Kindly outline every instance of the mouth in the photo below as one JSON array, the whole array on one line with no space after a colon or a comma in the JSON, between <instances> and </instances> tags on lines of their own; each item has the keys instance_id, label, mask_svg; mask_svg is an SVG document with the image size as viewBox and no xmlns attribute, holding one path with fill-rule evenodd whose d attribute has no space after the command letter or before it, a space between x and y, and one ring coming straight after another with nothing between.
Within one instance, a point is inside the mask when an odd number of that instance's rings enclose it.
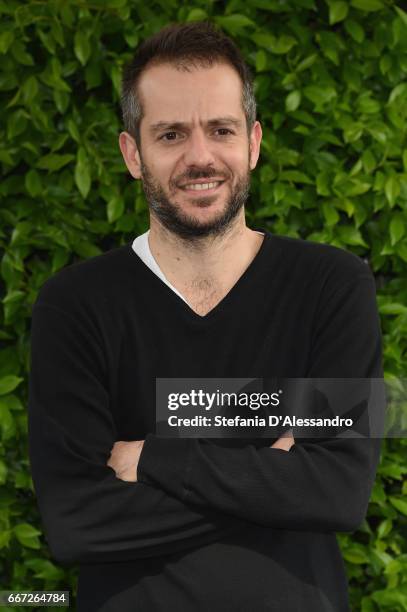
<instances>
[{"instance_id":1,"label":"mouth","mask_svg":"<svg viewBox=\"0 0 407 612\"><path fill-rule=\"evenodd\" d=\"M182 186L178 188L185 192L189 195L197 196L201 196L212 195L218 191L225 181L223 179L222 181L194 182L192 181L186 185Z\"/></svg>"}]
</instances>

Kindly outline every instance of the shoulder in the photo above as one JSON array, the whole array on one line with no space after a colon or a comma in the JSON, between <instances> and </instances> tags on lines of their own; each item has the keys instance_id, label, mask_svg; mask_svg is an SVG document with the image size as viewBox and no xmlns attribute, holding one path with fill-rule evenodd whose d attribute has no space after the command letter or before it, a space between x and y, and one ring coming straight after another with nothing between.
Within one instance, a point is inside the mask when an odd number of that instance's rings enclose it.
<instances>
[{"instance_id":1,"label":"shoulder","mask_svg":"<svg viewBox=\"0 0 407 612\"><path fill-rule=\"evenodd\" d=\"M311 282L327 289L332 288L338 288L342 286L358 282L363 278L369 278L374 282L374 276L369 264L368 260L338 246L279 235L274 235L275 244L279 246L283 259L293 270L294 266L304 278Z\"/></svg>"},{"instance_id":2,"label":"shoulder","mask_svg":"<svg viewBox=\"0 0 407 612\"><path fill-rule=\"evenodd\" d=\"M46 304L69 310L73 308L95 302L101 304L108 294L115 290L114 281L119 282L119 277L128 260L126 251L130 248L128 244L113 248L105 252L87 259L75 262L62 268L47 278L40 287L34 305Z\"/></svg>"}]
</instances>

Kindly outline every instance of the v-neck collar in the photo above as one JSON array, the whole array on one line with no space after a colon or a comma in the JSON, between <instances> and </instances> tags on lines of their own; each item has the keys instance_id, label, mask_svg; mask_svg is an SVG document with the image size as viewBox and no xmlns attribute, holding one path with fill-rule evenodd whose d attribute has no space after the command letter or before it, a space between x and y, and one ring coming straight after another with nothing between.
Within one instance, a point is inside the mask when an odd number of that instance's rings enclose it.
<instances>
[{"instance_id":1,"label":"v-neck collar","mask_svg":"<svg viewBox=\"0 0 407 612\"><path fill-rule=\"evenodd\" d=\"M188 303L176 293L153 271L149 267L136 253L132 246L134 238L127 246L130 251L131 257L137 261L145 271L152 278L152 282L163 291L169 295L173 302L177 304L178 308L193 322L202 323L209 321L215 318L222 313L241 291L244 287L255 275L256 271L260 266L269 249L273 240L273 236L268 230L261 228L251 228L255 231L264 232L264 238L255 256L248 266L227 293L209 312L204 315L200 315L194 311Z\"/></svg>"}]
</instances>

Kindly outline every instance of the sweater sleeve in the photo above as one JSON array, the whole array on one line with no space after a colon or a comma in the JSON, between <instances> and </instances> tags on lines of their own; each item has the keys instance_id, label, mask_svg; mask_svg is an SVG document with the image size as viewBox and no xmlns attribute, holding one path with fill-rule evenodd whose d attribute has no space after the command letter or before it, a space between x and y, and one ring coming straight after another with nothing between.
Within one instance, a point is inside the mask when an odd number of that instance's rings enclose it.
<instances>
[{"instance_id":1,"label":"sweater sleeve","mask_svg":"<svg viewBox=\"0 0 407 612\"><path fill-rule=\"evenodd\" d=\"M257 448L252 444L239 448L225 448L208 439L166 439L150 434L146 438L140 457L137 472L139 481L158 485L170 494L199 508L212 508L260 525L295 530L334 531L351 531L356 529L364 519L380 456L381 438L338 438L298 439L289 451L265 447ZM358 277L338 287L320 302L315 320L308 378L379 378L383 376L381 358L381 332L376 304L374 276L367 270Z\"/></svg>"},{"instance_id":2,"label":"sweater sleeve","mask_svg":"<svg viewBox=\"0 0 407 612\"><path fill-rule=\"evenodd\" d=\"M172 553L213 540L231 531L231 526L226 525L226 518L217 517L215 512L190 507L153 485L125 482L117 478L113 469L107 465L111 450L117 438L114 421L109 405L109 395L103 370L103 352L92 331L80 324L72 314L42 300L33 307L31 326L31 367L29 377L28 423L29 456L34 489L51 555L61 564L123 561ZM236 520L235 527L242 524Z\"/></svg>"}]
</instances>

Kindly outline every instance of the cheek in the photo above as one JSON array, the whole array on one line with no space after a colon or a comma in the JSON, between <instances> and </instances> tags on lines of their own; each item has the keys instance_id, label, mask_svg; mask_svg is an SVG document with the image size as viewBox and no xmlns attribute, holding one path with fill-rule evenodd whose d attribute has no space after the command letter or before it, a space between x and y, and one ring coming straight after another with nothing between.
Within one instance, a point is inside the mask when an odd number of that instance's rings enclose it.
<instances>
[{"instance_id":1,"label":"cheek","mask_svg":"<svg viewBox=\"0 0 407 612\"><path fill-rule=\"evenodd\" d=\"M239 147L232 150L228 151L228 155L224 158L226 163L233 169L237 169L237 171L241 171L242 169L247 167L249 156L249 152L247 148L243 149Z\"/></svg>"},{"instance_id":2,"label":"cheek","mask_svg":"<svg viewBox=\"0 0 407 612\"><path fill-rule=\"evenodd\" d=\"M145 160L146 168L147 166L149 172L152 179L160 184L164 189L168 188L169 182L173 174L173 166L168 159L163 159L157 160L157 155L149 160Z\"/></svg>"}]
</instances>

